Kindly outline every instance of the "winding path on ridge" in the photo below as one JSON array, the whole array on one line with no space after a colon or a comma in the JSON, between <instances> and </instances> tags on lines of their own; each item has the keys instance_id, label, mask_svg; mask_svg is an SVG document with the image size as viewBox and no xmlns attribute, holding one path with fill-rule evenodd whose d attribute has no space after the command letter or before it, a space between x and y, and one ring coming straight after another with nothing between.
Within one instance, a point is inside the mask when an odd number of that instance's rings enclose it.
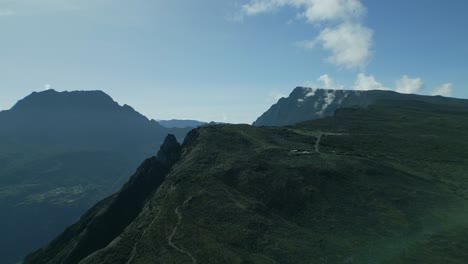
<instances>
[{"instance_id":1,"label":"winding path on ridge","mask_svg":"<svg viewBox=\"0 0 468 264\"><path fill-rule=\"evenodd\" d=\"M174 244L173 239L181 222L183 218L183 217L180 211L180 208L184 206L188 203L196 196L203 192L204 191L200 191L200 192L196 194L191 196L187 199L180 205L174 210L175 214L178 216L178 221L172 232L168 238L168 242L169 246L170 246L179 252L191 258L193 264L197 264L197 261L192 254L185 250Z\"/></svg>"},{"instance_id":2,"label":"winding path on ridge","mask_svg":"<svg viewBox=\"0 0 468 264\"><path fill-rule=\"evenodd\" d=\"M324 134L322 133L321 132L317 138L315 145L315 152L319 154L320 154L320 148L319 150L320 144L321 139Z\"/></svg>"},{"instance_id":3,"label":"winding path on ridge","mask_svg":"<svg viewBox=\"0 0 468 264\"><path fill-rule=\"evenodd\" d=\"M320 143L324 135L325 136L337 136L348 135L350 134L340 133L325 133L321 132L318 136L315 145L315 152L319 154L321 154L320 149Z\"/></svg>"},{"instance_id":4,"label":"winding path on ridge","mask_svg":"<svg viewBox=\"0 0 468 264\"><path fill-rule=\"evenodd\" d=\"M137 245L141 242L148 231L148 230L152 228L153 225L159 217L160 212L159 209L156 215L153 219L151 223L149 225L142 233L142 234L137 242L135 243L130 256L126 263L127 264L129 264L133 262L136 256L137 250Z\"/></svg>"}]
</instances>

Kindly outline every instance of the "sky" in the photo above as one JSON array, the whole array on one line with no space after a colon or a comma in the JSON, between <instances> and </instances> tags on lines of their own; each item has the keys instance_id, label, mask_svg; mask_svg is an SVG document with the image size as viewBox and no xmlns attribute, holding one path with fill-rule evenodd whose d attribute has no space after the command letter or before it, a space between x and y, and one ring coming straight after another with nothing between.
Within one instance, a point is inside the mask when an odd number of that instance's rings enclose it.
<instances>
[{"instance_id":1,"label":"sky","mask_svg":"<svg viewBox=\"0 0 468 264\"><path fill-rule=\"evenodd\" d=\"M460 0L208 0L0 0L0 110L9 109L18 100L33 92L51 88L58 91L87 90L103 90L121 104L128 104L151 119L191 119L240 123L251 123L282 96L286 96L297 86L337 89L386 89L400 92L468 98L468 15L468 1Z\"/></svg>"}]
</instances>

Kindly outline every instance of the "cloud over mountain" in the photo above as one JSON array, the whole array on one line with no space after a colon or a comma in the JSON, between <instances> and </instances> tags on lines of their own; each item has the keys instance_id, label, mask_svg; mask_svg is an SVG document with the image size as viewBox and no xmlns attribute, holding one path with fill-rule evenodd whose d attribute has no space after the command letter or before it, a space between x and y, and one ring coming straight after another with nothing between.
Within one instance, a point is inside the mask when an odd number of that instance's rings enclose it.
<instances>
[{"instance_id":1,"label":"cloud over mountain","mask_svg":"<svg viewBox=\"0 0 468 264\"><path fill-rule=\"evenodd\" d=\"M317 79L318 83L314 82L307 82L306 85L315 88L319 88L337 90L345 89L360 90L392 90L400 93L409 94L419 94L423 92L424 82L420 77L413 78L407 75L403 75L401 78L396 80L393 87L384 85L383 83L379 81L372 75L367 75L363 73L357 74L357 76L353 86L345 86L339 83L327 74L322 75ZM430 94L433 95L439 95L448 97L452 95L453 83L447 83L434 89Z\"/></svg>"},{"instance_id":2,"label":"cloud over mountain","mask_svg":"<svg viewBox=\"0 0 468 264\"><path fill-rule=\"evenodd\" d=\"M437 88L432 92L432 95L438 95L442 96L449 97L452 95L453 85L452 83L447 83Z\"/></svg>"},{"instance_id":3,"label":"cloud over mountain","mask_svg":"<svg viewBox=\"0 0 468 264\"><path fill-rule=\"evenodd\" d=\"M376 80L374 76L370 75L366 75L362 73L358 74L357 78L353 87L354 90L389 90L384 85Z\"/></svg>"},{"instance_id":4,"label":"cloud over mountain","mask_svg":"<svg viewBox=\"0 0 468 264\"><path fill-rule=\"evenodd\" d=\"M415 94L419 92L420 92L423 87L423 82L421 78L411 78L406 75L404 75L401 79L397 80L396 83L395 91L399 92L400 93Z\"/></svg>"},{"instance_id":5,"label":"cloud over mountain","mask_svg":"<svg viewBox=\"0 0 468 264\"><path fill-rule=\"evenodd\" d=\"M331 53L326 61L337 66L350 69L357 68L364 68L372 56L373 36L373 31L362 23L362 18L367 12L366 7L358 0L250 0L248 3L242 6L243 13L250 16L272 12L285 7L292 7L299 10L297 16L315 27L320 29L320 33L313 39L299 42L299 45L307 49L314 48L318 46Z\"/></svg>"}]
</instances>

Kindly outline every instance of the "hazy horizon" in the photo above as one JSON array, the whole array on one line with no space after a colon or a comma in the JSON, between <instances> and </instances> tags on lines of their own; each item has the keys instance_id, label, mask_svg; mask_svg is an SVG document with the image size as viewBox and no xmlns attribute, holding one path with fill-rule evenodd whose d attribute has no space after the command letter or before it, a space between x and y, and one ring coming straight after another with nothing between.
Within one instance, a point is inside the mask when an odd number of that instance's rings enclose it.
<instances>
[{"instance_id":1,"label":"hazy horizon","mask_svg":"<svg viewBox=\"0 0 468 264\"><path fill-rule=\"evenodd\" d=\"M262 111L254 120L245 122L234 122L215 120L204 120L189 118L179 117L181 118L176 118L170 117L166 119L163 119L155 117L148 116L143 113L133 106L126 103L117 101L113 98L111 94L105 93L108 95L117 103L121 106L125 105L129 105L131 107L136 111L142 114L150 120L154 120L158 122L161 121L181 120L190 121L198 121L207 123L212 122L217 122L235 124L251 124L263 113L268 110L270 106ZM76 90L70 91L66 90L60 91L51 88L40 91L34 91L31 93L38 93L50 90L61 93L62 92L83 92L98 91L102 90ZM0 109L0 112L10 110L17 102L30 95L29 94L19 99L10 107L6 109ZM298 86L294 88L300 87L314 89L325 89L327 88L314 87ZM346 90L353 91L352 89L348 89L342 88L344 89L329 89L332 90ZM276 98L278 99L271 103L274 104L281 98ZM289 96L289 93L283 96L287 98ZM389 92L393 90L387 89ZM294 91L292 88L290 92ZM435 96L434 94L429 96ZM463 98L457 98L460 99L465 99ZM404 94L400 91L398 92ZM457 97L449 96L455 98Z\"/></svg>"}]
</instances>

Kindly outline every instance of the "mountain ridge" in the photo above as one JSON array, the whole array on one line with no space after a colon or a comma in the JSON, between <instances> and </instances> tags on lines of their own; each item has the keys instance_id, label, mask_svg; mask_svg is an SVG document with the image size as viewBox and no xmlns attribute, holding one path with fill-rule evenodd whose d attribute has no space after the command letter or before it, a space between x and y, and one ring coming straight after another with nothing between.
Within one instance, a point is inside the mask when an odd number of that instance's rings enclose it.
<instances>
[{"instance_id":1,"label":"mountain ridge","mask_svg":"<svg viewBox=\"0 0 468 264\"><path fill-rule=\"evenodd\" d=\"M388 90L370 90L366 91L354 90L345 90L319 89L303 87L296 87L287 98L281 98L274 104L253 123L254 126L277 126L292 125L301 122L317 119L334 115L335 111L340 108L353 107L367 107L382 100L396 100L400 101L417 100L429 102L448 102L466 104L468 100L438 96L432 96L413 94L403 94Z\"/></svg>"}]
</instances>

